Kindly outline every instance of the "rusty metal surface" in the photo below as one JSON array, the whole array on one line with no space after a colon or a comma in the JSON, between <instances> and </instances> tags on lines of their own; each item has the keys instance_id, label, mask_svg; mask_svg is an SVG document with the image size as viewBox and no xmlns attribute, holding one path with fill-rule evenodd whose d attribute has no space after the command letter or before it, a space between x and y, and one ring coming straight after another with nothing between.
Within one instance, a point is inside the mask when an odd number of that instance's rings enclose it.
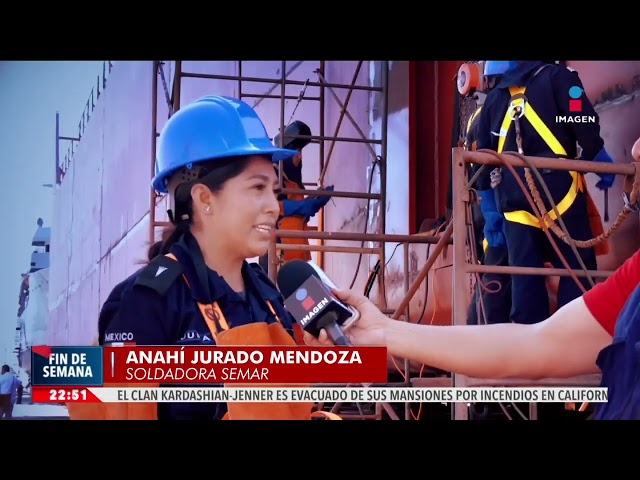
<instances>
[{"instance_id":1,"label":"rusty metal surface","mask_svg":"<svg viewBox=\"0 0 640 480\"><path fill-rule=\"evenodd\" d=\"M591 101L596 105L602 102L604 99L609 97L608 90L615 91L616 85L620 85L622 89L629 91L633 89L634 77L640 75L640 61L567 61L565 65L576 70L580 76L584 85L586 93Z\"/></svg>"}]
</instances>

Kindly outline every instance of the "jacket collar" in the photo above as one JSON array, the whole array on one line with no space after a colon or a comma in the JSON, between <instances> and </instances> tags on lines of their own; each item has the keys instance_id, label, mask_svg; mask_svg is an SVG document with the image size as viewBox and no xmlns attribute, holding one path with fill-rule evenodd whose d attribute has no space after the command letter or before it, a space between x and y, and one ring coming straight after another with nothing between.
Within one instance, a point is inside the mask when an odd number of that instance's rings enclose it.
<instances>
[{"instance_id":1,"label":"jacket collar","mask_svg":"<svg viewBox=\"0 0 640 480\"><path fill-rule=\"evenodd\" d=\"M546 61L521 61L515 68L504 74L500 82L497 86L497 88L504 89L514 86L527 86L529 81L538 69L543 66L550 63Z\"/></svg>"},{"instance_id":2,"label":"jacket collar","mask_svg":"<svg viewBox=\"0 0 640 480\"><path fill-rule=\"evenodd\" d=\"M213 303L224 297L234 293L223 278L216 272L206 266L201 250L195 238L191 233L185 232L170 250L176 257L184 269L184 273L187 278L194 300L200 303ZM242 272L247 293L253 290L261 300L277 301L282 296L260 267L253 267L245 260L242 266Z\"/></svg>"}]
</instances>

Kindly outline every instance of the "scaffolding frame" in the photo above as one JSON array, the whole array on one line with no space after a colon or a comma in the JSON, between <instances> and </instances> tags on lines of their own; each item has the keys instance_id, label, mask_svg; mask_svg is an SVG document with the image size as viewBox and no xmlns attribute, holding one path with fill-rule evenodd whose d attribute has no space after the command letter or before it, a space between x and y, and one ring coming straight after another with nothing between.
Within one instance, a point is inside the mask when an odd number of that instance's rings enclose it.
<instances>
[{"instance_id":1,"label":"scaffolding frame","mask_svg":"<svg viewBox=\"0 0 640 480\"><path fill-rule=\"evenodd\" d=\"M371 145L380 145L381 151L378 160L381 188L378 194L369 193L333 191L329 193L321 191L313 191L314 195L349 198L362 198L379 201L382 205L386 205L386 175L389 61L381 61L382 82L380 86L356 85L357 78L364 61L359 61L351 84L331 83L326 81L325 74L326 61L318 61L317 74L320 80L316 82L289 79L288 76L300 62L287 72L287 61L282 61L281 78L251 77L241 75L243 61L237 60L237 75L208 74L182 71L182 61L175 61L175 70L171 96L167 99L171 115L179 109L183 79L191 78L225 80L238 82L238 99L255 98L259 99L255 106L265 98L280 99L280 124L279 131L283 132L285 127L285 103L287 99L314 101L319 101L320 129L319 135L290 135L291 138L307 139L318 142L320 167L323 176L334 146L338 142L365 143L374 157L378 157ZM383 265L385 258L385 242L379 239L376 234L363 234L367 237L344 236L341 240L380 241L380 246L376 248L335 247L323 245L323 240L336 237L329 232L324 232L324 211L320 211L317 232L310 230L299 232L276 230L276 238L300 238L320 240L320 244L305 246L296 245L292 246L271 242L268 254L268 274L271 280L275 282L279 263L276 251L289 249L319 251L319 265L323 266L324 252L377 253ZM377 92L382 95L382 111L381 140L369 139L348 111L348 103L353 90ZM337 132L345 116L359 133L361 138L350 138L325 135L325 107L327 90L342 109L336 131ZM155 176L156 140L159 135L157 129L158 103L158 75L167 87L162 66L163 62L153 61L152 98L152 139L151 176ZM157 228L169 227L169 222L157 221L156 207L163 196L151 189L150 208L149 240L151 244L155 241ZM319 88L320 94L316 97L288 96L286 92L286 85L310 86ZM274 87L264 94L243 93L244 82L270 84ZM279 179L282 194L309 194L308 190L283 188L282 164L279 163ZM379 228L382 233L386 232L386 208L380 209ZM383 268L380 273L379 290L380 299L384 296L384 283L385 273ZM344 104L333 89L347 89L348 93ZM325 141L332 141L331 146L325 160ZM281 94L275 95L270 93L277 85L281 85ZM329 235L321 235L318 231Z\"/></svg>"},{"instance_id":2,"label":"scaffolding frame","mask_svg":"<svg viewBox=\"0 0 640 480\"><path fill-rule=\"evenodd\" d=\"M334 191L330 193L314 190L313 195L378 200L383 207L379 209L378 228L381 233L325 232L323 211L319 212L318 229L314 230L298 231L276 230L276 238L303 238L309 240L319 240L319 245L286 245L271 241L268 253L268 276L275 282L279 263L277 251L287 249L317 251L321 268L326 252L343 253L378 254L381 267L378 276L378 298L380 310L396 319L404 315L409 319L409 302L427 276L431 266L447 244L452 243L449 238L426 235L406 235L386 234L387 137L389 94L389 61L380 61L381 86L360 85L356 84L363 61L358 61L351 84L329 83L325 77L326 61L318 61L318 81L302 81L288 78L289 74L302 62L296 64L287 71L287 61L282 61L280 78L252 77L243 75L243 61L237 60L237 75L206 74L182 71L182 61L175 61L174 81L169 95L162 61L153 61L152 94L152 140L150 174L154 177L158 130L158 108L159 76L163 82L170 116L180 108L180 99L183 79L192 78L237 81L238 99L257 98L256 107L264 98L280 99L280 132L285 129L285 100L319 101L320 129L319 134L310 136L294 135L290 137L307 139L318 142L321 179L324 175L336 142L354 142L366 144L379 168L380 180L380 193ZM354 90L363 90L382 94L380 140L368 139L349 111L349 100ZM386 309L385 258L386 243L402 243L404 248L405 297L396 310ZM409 286L409 243L437 244L427 263L413 283ZM169 222L157 220L156 208L163 196L151 189L150 205L149 240L152 245L156 240L156 229L170 226ZM325 133L325 111L328 92L341 109L334 136ZM376 403L375 415L341 413L342 418L365 419L381 419L383 410L393 419L400 419L389 403ZM309 86L318 87L320 92L317 97L292 96L286 94L286 85ZM367 241L380 243L378 247L353 247L324 245L325 240ZM360 138L338 137L337 133L345 116L360 134ZM258 83L271 84L272 88L265 93L247 93L243 88L243 83ZM384 385L412 387L411 370L409 360L404 360L404 382L391 382ZM309 190L287 189L282 188L282 194L308 194ZM344 103L335 92L336 88L348 90ZM410 419L410 404L405 402L405 419ZM441 379L421 379L439 386ZM341 404L335 404L331 410L335 413L340 412ZM325 156L325 141L332 141L329 150ZM372 145L380 145L380 155L376 154ZM281 90L279 95L270 93L279 85ZM281 163L279 179L281 188L283 179Z\"/></svg>"}]
</instances>

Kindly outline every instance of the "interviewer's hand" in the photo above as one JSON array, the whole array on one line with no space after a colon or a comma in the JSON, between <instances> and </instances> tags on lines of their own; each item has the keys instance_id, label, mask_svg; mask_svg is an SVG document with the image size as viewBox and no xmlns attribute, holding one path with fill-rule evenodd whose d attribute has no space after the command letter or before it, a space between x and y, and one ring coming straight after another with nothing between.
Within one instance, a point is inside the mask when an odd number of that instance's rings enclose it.
<instances>
[{"instance_id":1,"label":"interviewer's hand","mask_svg":"<svg viewBox=\"0 0 640 480\"><path fill-rule=\"evenodd\" d=\"M350 305L360 312L360 319L344 333L354 345L385 345L385 327L393 321L381 312L376 305L363 295L352 290L334 290L333 293L341 300L345 303ZM307 345L333 345L323 328L318 339L307 332L304 333L304 340Z\"/></svg>"}]
</instances>

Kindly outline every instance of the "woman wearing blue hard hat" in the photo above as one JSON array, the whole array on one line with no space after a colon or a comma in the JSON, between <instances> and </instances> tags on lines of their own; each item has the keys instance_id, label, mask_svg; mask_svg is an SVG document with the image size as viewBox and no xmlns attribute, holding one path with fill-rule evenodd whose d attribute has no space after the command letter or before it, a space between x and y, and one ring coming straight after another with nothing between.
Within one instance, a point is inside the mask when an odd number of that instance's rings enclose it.
<instances>
[{"instance_id":1,"label":"woman wearing blue hard hat","mask_svg":"<svg viewBox=\"0 0 640 480\"><path fill-rule=\"evenodd\" d=\"M154 245L149 264L117 286L107 300L100 314L100 344L106 345L123 342L141 345L294 345L291 316L285 311L281 294L257 264L249 264L245 259L264 255L274 235L280 207L276 197L277 179L273 164L297 154L297 151L278 148L271 143L262 122L253 109L241 100L209 95L178 110L168 121L159 138L155 177L152 183L156 191L169 194L171 205L169 216L175 228L164 237L163 243ZM113 418L205 419L293 419L310 418L313 405L309 403L214 404L208 403L161 403L148 405L143 412L137 403L117 414L108 414ZM136 404L137 413L131 413Z\"/></svg>"}]
</instances>

